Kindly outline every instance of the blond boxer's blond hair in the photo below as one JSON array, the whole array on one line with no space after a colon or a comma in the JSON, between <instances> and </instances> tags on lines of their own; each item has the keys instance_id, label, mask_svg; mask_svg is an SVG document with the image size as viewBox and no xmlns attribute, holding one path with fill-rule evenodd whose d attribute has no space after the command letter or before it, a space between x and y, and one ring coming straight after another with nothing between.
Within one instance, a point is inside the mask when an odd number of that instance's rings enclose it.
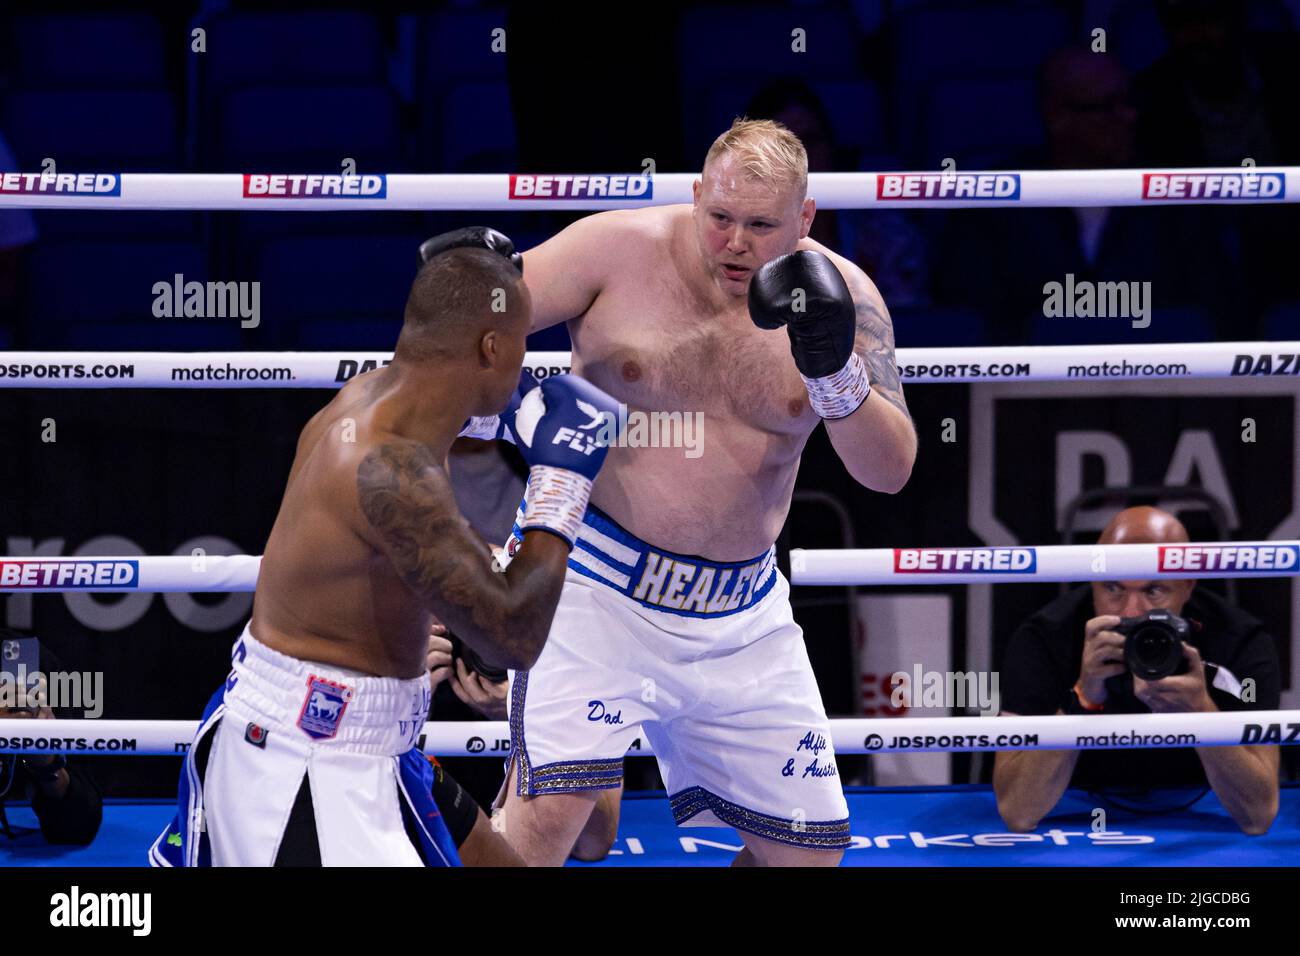
<instances>
[{"instance_id":1,"label":"blond boxer's blond hair","mask_svg":"<svg viewBox=\"0 0 1300 956\"><path fill-rule=\"evenodd\" d=\"M781 123L771 120L758 120L741 117L734 120L730 128L716 139L707 153L704 165L705 170L720 157L729 156L737 159L748 177L766 182L784 182L796 187L802 201L807 191L808 161L806 150L797 136Z\"/></svg>"}]
</instances>

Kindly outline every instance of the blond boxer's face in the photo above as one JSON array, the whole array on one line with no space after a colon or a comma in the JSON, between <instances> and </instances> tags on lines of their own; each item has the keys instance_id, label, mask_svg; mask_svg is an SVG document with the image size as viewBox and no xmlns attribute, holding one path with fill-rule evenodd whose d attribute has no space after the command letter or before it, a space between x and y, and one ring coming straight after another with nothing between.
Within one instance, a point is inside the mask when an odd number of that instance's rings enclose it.
<instances>
[{"instance_id":1,"label":"blond boxer's face","mask_svg":"<svg viewBox=\"0 0 1300 956\"><path fill-rule=\"evenodd\" d=\"M777 256L794 251L800 239L806 237L815 211L815 203L801 195L795 183L764 182L746 174L736 157L723 156L708 167L694 186L694 223L704 271L725 294L738 297L747 295L750 280L757 269Z\"/></svg>"}]
</instances>

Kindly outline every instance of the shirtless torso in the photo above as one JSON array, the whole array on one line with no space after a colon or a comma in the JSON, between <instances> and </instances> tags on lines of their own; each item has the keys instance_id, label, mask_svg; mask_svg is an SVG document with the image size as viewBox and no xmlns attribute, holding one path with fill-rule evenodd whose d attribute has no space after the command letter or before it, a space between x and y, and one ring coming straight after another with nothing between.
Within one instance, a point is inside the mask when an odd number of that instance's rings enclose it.
<instances>
[{"instance_id":1,"label":"shirtless torso","mask_svg":"<svg viewBox=\"0 0 1300 956\"><path fill-rule=\"evenodd\" d=\"M384 552L374 542L374 534L360 506L357 471L368 454L392 436L374 421L382 374L380 370L354 378L303 428L278 515L265 548L252 616L252 630L259 640L286 655L407 679L422 673L432 614L402 580Z\"/></svg>"},{"instance_id":2,"label":"shirtless torso","mask_svg":"<svg viewBox=\"0 0 1300 956\"><path fill-rule=\"evenodd\" d=\"M691 459L680 449L620 446L610 457L595 486L591 501L632 532L666 549L722 561L743 560L760 554L774 541L785 520L804 443L820 420L810 407L807 392L792 359L787 335L758 329L750 318L744 296L723 302L700 289L687 264L696 253L690 206L666 206L604 214L587 219L595 259L582 267L599 272L599 293L581 315L568 323L573 345L573 369L634 410L703 412L703 454ZM843 260L813 240L803 239L797 248L819 250L841 265ZM546 319L542 305L534 315Z\"/></svg>"},{"instance_id":3,"label":"shirtless torso","mask_svg":"<svg viewBox=\"0 0 1300 956\"><path fill-rule=\"evenodd\" d=\"M263 555L251 623L253 635L272 649L294 658L336 665L376 675L411 679L424 673L431 624L435 616L490 664L526 669L540 652L561 587L569 542L545 531L529 531L529 553L505 574L492 574L490 550L459 512L445 464L447 453L465 419L455 375L401 373L396 364L355 378L303 428L279 513ZM566 411L563 389L555 396L556 416Z\"/></svg>"}]
</instances>

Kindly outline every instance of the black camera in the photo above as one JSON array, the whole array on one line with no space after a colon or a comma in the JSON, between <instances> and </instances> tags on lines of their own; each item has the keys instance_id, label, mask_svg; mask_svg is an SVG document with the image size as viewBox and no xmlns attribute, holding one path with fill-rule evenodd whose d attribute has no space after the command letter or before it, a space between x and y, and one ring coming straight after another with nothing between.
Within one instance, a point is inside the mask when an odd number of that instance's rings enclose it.
<instances>
[{"instance_id":1,"label":"black camera","mask_svg":"<svg viewBox=\"0 0 1300 956\"><path fill-rule=\"evenodd\" d=\"M482 678L490 682L499 683L508 680L508 674L506 669L493 666L484 661L472 648L453 633L448 632L447 636L452 644L452 654L453 662L457 659L463 660L467 669L471 672L479 674Z\"/></svg>"},{"instance_id":2,"label":"black camera","mask_svg":"<svg viewBox=\"0 0 1300 956\"><path fill-rule=\"evenodd\" d=\"M1182 647L1192 629L1186 620L1164 609L1154 609L1141 616L1123 619L1114 630L1125 636L1124 661L1133 675L1147 681L1153 681L1188 671Z\"/></svg>"}]
</instances>

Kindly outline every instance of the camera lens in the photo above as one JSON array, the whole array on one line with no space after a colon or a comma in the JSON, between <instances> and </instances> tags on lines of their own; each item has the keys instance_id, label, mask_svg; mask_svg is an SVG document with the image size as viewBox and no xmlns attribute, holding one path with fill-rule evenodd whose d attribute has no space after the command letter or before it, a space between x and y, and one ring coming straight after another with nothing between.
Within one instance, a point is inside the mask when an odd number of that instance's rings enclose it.
<instances>
[{"instance_id":1,"label":"camera lens","mask_svg":"<svg viewBox=\"0 0 1300 956\"><path fill-rule=\"evenodd\" d=\"M1130 670L1137 676L1145 680L1156 680L1175 674L1183 659L1178 637L1171 629L1163 626L1146 626L1134 631L1127 639L1125 656Z\"/></svg>"}]
</instances>

